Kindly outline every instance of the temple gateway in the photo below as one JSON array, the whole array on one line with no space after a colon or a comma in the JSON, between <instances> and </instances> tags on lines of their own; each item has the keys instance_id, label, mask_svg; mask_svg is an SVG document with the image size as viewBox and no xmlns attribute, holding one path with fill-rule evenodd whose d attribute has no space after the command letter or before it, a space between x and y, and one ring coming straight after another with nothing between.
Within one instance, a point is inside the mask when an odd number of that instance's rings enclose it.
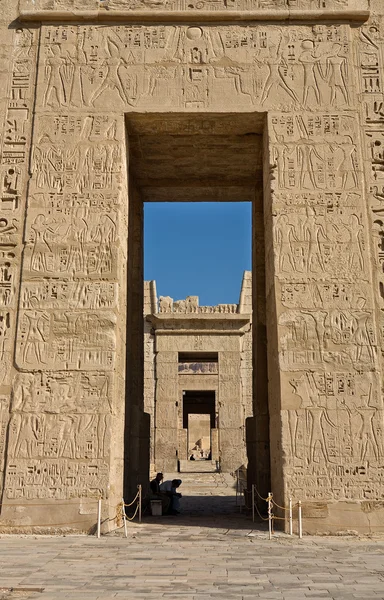
<instances>
[{"instance_id":1,"label":"temple gateway","mask_svg":"<svg viewBox=\"0 0 384 600\"><path fill-rule=\"evenodd\" d=\"M37 531L90 529L95 523L97 498L103 498L103 517L108 523L122 497L131 498L139 484L148 482L150 468L184 472L191 460L231 473L246 468L248 485L255 484L262 496L272 491L278 504L302 500L305 532L380 531L384 516L383 348L384 336L384 5L380 0L58 0L3 0L1 4L0 190L0 531ZM154 282L143 283L143 202L252 201L253 274L245 273L239 304L201 307L194 296L180 301L157 297Z\"/></svg>"}]
</instances>

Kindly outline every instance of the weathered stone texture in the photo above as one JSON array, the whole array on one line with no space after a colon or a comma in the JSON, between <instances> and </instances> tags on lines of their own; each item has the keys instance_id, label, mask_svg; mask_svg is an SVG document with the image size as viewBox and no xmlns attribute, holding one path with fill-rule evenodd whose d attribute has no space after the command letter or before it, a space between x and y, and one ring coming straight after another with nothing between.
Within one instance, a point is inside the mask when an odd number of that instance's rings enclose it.
<instances>
[{"instance_id":1,"label":"weathered stone texture","mask_svg":"<svg viewBox=\"0 0 384 600\"><path fill-rule=\"evenodd\" d=\"M248 430L255 428L252 467L266 485L270 471L273 492L281 503L292 497L306 502L327 501L329 517L318 518L327 530L343 501L352 501L357 528L366 529L381 513L377 503L368 515L364 503L382 501L384 444L382 387L383 321L384 73L384 11L381 0L206 0L201 3L110 0L20 0L2 0L0 18L1 128L0 191L0 485L2 516L10 525L17 520L14 504L64 500L79 508L83 500L109 496L112 503L123 495L123 471L129 490L147 475L145 447L150 433L143 400L144 364L153 364L154 350L163 363L179 352L240 352L235 304L217 309L232 327L231 336L209 336L209 318L199 334L157 335L156 345L143 325L142 252L142 200L246 199L254 201L253 331L242 336L243 351L253 345L254 400L250 411L249 357L244 354L232 386L242 395ZM175 306L172 328L187 307L199 317L194 296ZM160 443L177 448L176 426L158 433ZM170 300L162 299L159 316L168 310ZM176 384L167 400L179 400ZM234 449L242 445L233 429ZM35 509L32 519L47 519ZM263 421L270 414L269 436ZM150 289L146 305L153 303Z\"/></svg>"}]
</instances>

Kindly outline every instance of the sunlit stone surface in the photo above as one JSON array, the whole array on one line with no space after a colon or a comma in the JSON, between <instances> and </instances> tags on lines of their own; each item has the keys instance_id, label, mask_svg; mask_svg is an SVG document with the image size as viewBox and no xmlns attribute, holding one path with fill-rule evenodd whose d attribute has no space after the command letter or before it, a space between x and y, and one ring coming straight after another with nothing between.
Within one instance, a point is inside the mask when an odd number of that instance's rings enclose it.
<instances>
[{"instance_id":1,"label":"sunlit stone surface","mask_svg":"<svg viewBox=\"0 0 384 600\"><path fill-rule=\"evenodd\" d=\"M227 467L234 470L247 461L249 483L255 482L262 495L272 490L278 503L302 500L307 531L376 528L384 521L384 462L382 375L384 277L383 273L384 125L384 8L381 0L163 0L2 0L1 7L0 67L1 71L0 248L0 464L1 528L21 527L77 522L88 514L90 527L95 523L96 498L103 497L106 519L124 494L127 498L149 477L151 417L144 410L145 389L156 379L144 376L147 347L143 342L142 201L252 200L253 204L253 329L244 366L228 356L239 352L237 330L230 345L203 350L228 354L217 376L225 399L233 399L233 409L224 414L221 447L233 448ZM177 450L181 442L173 439L177 375L166 370L175 362L174 353L192 351L169 343L167 333L159 336L156 393L165 407L156 443ZM245 368L253 371L253 386L245 394L250 412L246 423L237 413ZM191 317L215 321L216 314L199 314L190 300ZM239 313L219 312L222 321L235 323ZM166 298L156 318L167 320Z\"/></svg>"}]
</instances>

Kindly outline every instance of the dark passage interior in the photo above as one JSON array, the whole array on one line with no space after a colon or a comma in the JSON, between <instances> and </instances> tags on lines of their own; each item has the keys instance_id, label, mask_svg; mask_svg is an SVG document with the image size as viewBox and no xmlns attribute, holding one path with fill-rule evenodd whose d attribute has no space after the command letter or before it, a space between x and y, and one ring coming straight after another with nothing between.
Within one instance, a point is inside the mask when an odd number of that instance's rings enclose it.
<instances>
[{"instance_id":1,"label":"dark passage interior","mask_svg":"<svg viewBox=\"0 0 384 600\"><path fill-rule=\"evenodd\" d=\"M216 428L215 391L194 391L183 391L183 428L188 428L188 416L191 414L202 414L210 416L210 428L212 429Z\"/></svg>"}]
</instances>

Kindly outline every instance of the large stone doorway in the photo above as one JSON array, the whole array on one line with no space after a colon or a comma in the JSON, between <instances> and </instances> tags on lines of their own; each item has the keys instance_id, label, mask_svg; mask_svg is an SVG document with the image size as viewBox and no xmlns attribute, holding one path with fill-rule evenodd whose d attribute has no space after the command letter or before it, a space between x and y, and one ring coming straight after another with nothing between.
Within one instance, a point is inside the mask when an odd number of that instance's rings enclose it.
<instances>
[{"instance_id":1,"label":"large stone doorway","mask_svg":"<svg viewBox=\"0 0 384 600\"><path fill-rule=\"evenodd\" d=\"M174 471L192 468L187 463L191 456L210 461L229 473L248 466L249 479L267 494L270 478L266 326L265 315L265 240L262 184L263 180L262 148L264 115L253 113L245 115L234 114L174 115L128 115L127 120L127 136L129 152L129 238L143 245L143 202L249 201L253 207L253 261L256 276L243 283L241 307L223 306L216 314L206 314L210 307L192 307L185 315L168 307L166 298L154 315L147 317L143 332L138 326L139 316L143 311L143 303L153 303L154 290L148 286L144 300L139 293L143 270L141 253L132 253L133 261L128 260L127 401L126 483L132 482L132 473L136 470L136 481L143 480L145 465L131 457L148 456L148 444L144 450L146 436L151 436L150 459L152 470ZM140 440L137 436L137 414L145 408L135 400L153 391L156 397L146 434ZM156 373L151 381L151 367L143 369L143 361L147 361L148 345L144 346L144 356L137 352L140 337L155 332ZM209 365L210 384L203 374L187 375L192 363ZM247 411L240 406L243 385L248 385ZM245 334L251 311L255 314L253 329ZM193 435L199 428L206 432L191 444ZM242 347L246 361L240 364ZM188 378L192 387L182 387ZM243 285L253 286L247 293ZM247 368L249 383L244 383Z\"/></svg>"},{"instance_id":2,"label":"large stone doorway","mask_svg":"<svg viewBox=\"0 0 384 600\"><path fill-rule=\"evenodd\" d=\"M205 2L203 10L181 1L160 5L145 1L139 10L123 2L88 0L3 0L1 23L5 74L1 146L0 469L1 516L7 527L52 526L57 522L56 506L64 503L61 522L83 530L95 523L95 500L103 497L109 523L123 494L123 469L127 488L132 492L148 479L150 420L143 407L143 341L142 210L146 201L249 200L254 206L253 315L254 398L252 415L247 419L247 454L261 494L266 494L268 476L277 503L302 500L307 531L333 531L341 528L373 531L382 524L384 488L383 365L383 107L384 18L381 0L329 0ZM159 439L174 447L168 415ZM178 401L178 390L163 361L163 374ZM164 335L162 353L170 352Z\"/></svg>"}]
</instances>

